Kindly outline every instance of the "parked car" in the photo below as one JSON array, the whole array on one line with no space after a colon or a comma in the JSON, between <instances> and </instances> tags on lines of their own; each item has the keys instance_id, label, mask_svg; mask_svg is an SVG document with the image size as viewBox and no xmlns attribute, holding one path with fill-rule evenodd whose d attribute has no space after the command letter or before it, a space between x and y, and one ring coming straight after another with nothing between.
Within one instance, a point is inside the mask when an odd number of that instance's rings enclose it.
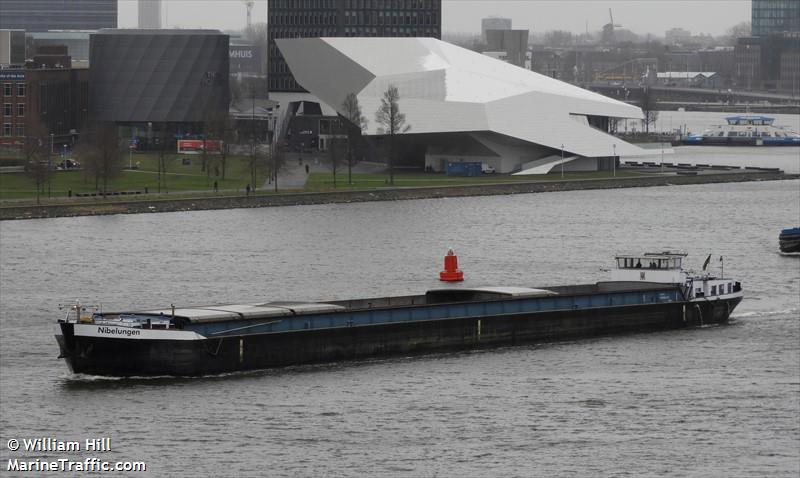
<instances>
[{"instance_id":1,"label":"parked car","mask_svg":"<svg viewBox=\"0 0 800 478\"><path fill-rule=\"evenodd\" d=\"M493 166L483 163L481 167L482 174L495 174L496 170Z\"/></svg>"},{"instance_id":2,"label":"parked car","mask_svg":"<svg viewBox=\"0 0 800 478\"><path fill-rule=\"evenodd\" d=\"M80 163L77 161L69 159L66 159L56 165L56 169L59 170L67 170L76 169L80 168Z\"/></svg>"}]
</instances>

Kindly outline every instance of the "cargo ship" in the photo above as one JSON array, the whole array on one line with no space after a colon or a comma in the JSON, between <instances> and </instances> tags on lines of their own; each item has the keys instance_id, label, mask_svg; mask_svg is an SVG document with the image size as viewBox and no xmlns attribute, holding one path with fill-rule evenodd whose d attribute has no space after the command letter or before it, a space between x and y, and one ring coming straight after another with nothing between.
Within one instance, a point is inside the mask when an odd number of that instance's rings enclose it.
<instances>
[{"instance_id":1,"label":"cargo ship","mask_svg":"<svg viewBox=\"0 0 800 478\"><path fill-rule=\"evenodd\" d=\"M622 333L655 331L724 323L744 296L740 282L706 273L709 258L700 274L682 269L686 253L664 252L617 256L610 280L591 284L544 287L444 287L413 295L316 302L284 302L278 301L168 308L141 311L107 312L81 304L71 304L54 328L61 356L74 373L105 376L196 376L295 365L534 343Z\"/></svg>"}]
</instances>

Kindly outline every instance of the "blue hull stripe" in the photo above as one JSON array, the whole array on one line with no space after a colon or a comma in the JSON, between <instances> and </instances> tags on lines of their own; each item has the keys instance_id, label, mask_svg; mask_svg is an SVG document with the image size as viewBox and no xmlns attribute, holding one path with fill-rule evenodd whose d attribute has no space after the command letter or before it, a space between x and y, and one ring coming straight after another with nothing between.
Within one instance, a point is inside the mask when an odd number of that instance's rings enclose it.
<instances>
[{"instance_id":1,"label":"blue hull stripe","mask_svg":"<svg viewBox=\"0 0 800 478\"><path fill-rule=\"evenodd\" d=\"M286 317L279 320L263 319L264 325L258 325L259 319L255 319L220 323L190 324L183 328L210 337L223 337L227 335L241 335L288 332L315 329L324 329L404 322L425 321L469 317L487 317L513 314L585 309L614 306L643 305L647 304L679 302L684 298L677 288L663 290L569 296L552 296L548 297L481 302L426 305L360 310Z\"/></svg>"}]
</instances>

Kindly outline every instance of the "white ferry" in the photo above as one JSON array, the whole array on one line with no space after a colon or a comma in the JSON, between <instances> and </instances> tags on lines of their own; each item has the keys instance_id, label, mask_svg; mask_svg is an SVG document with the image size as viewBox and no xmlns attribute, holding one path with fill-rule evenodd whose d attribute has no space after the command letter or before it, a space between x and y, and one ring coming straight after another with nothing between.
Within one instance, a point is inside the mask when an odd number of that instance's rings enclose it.
<instances>
[{"instance_id":1,"label":"white ferry","mask_svg":"<svg viewBox=\"0 0 800 478\"><path fill-rule=\"evenodd\" d=\"M800 146L800 134L785 128L774 125L774 118L757 115L740 115L726 117L727 125L716 125L700 134L691 134L682 140L685 145L734 145L757 146Z\"/></svg>"}]
</instances>

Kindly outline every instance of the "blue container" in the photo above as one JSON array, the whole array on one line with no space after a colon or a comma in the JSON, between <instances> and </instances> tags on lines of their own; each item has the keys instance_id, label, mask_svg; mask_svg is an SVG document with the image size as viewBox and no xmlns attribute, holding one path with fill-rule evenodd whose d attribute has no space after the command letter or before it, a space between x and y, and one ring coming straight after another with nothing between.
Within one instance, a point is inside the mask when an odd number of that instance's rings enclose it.
<instances>
[{"instance_id":1,"label":"blue container","mask_svg":"<svg viewBox=\"0 0 800 478\"><path fill-rule=\"evenodd\" d=\"M459 176L474 177L481 176L482 172L482 163L478 162L454 162L447 164L446 175L449 176Z\"/></svg>"}]
</instances>

